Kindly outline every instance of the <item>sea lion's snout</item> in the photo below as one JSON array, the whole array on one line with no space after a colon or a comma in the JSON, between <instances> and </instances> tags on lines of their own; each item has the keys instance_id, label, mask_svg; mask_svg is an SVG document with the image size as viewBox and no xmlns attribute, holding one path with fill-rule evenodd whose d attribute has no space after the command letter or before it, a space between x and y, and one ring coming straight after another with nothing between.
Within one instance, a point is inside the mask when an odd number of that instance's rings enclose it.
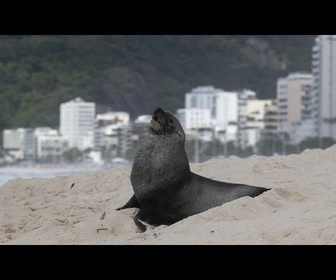
<instances>
[{"instance_id":1,"label":"sea lion's snout","mask_svg":"<svg viewBox=\"0 0 336 280\"><path fill-rule=\"evenodd\" d=\"M160 119L163 119L165 114L165 113L160 107L156 109L152 115L152 120L156 122L159 122L160 124Z\"/></svg>"},{"instance_id":2,"label":"sea lion's snout","mask_svg":"<svg viewBox=\"0 0 336 280\"><path fill-rule=\"evenodd\" d=\"M163 114L165 112L159 107L154 111L153 116L153 117L159 115Z\"/></svg>"},{"instance_id":3,"label":"sea lion's snout","mask_svg":"<svg viewBox=\"0 0 336 280\"><path fill-rule=\"evenodd\" d=\"M151 127L153 132L158 135L164 135L176 133L181 137L181 134L177 131L175 131L175 126L173 118L169 112L168 113L159 107L153 112L151 122Z\"/></svg>"},{"instance_id":4,"label":"sea lion's snout","mask_svg":"<svg viewBox=\"0 0 336 280\"><path fill-rule=\"evenodd\" d=\"M152 115L151 126L154 131L159 132L163 127L165 123L164 118L165 120L165 114L164 110L162 110L159 106L154 112Z\"/></svg>"}]
</instances>

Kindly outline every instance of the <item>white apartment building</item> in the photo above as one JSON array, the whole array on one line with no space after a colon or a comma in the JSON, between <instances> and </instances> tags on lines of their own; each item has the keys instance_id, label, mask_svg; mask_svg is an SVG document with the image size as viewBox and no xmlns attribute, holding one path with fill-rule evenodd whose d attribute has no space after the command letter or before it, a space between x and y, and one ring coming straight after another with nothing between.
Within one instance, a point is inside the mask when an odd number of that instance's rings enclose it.
<instances>
[{"instance_id":1,"label":"white apartment building","mask_svg":"<svg viewBox=\"0 0 336 280\"><path fill-rule=\"evenodd\" d=\"M238 118L238 96L237 92L229 92L214 88L213 86L202 86L194 89L190 92L185 94L185 108L188 109L193 108L202 109L206 109L210 111L211 123L211 127L219 127L225 130L229 123L232 124L237 124ZM185 123L191 122L192 121L185 120ZM191 113L189 117L193 116Z\"/></svg>"},{"instance_id":2,"label":"white apartment building","mask_svg":"<svg viewBox=\"0 0 336 280\"><path fill-rule=\"evenodd\" d=\"M36 144L37 158L42 159L40 158L53 157L60 157L68 148L69 150L68 144L68 140L64 138L65 137L59 135L58 131L50 128L38 128L35 130Z\"/></svg>"},{"instance_id":3,"label":"white apartment building","mask_svg":"<svg viewBox=\"0 0 336 280\"><path fill-rule=\"evenodd\" d=\"M312 49L312 73L314 78L313 87L313 94L314 100L313 104L315 124L315 134L320 137L331 137L336 140L336 35L320 35L315 38L315 43Z\"/></svg>"},{"instance_id":4,"label":"white apartment building","mask_svg":"<svg viewBox=\"0 0 336 280\"><path fill-rule=\"evenodd\" d=\"M34 129L30 128L20 128L16 129L7 129L3 130L3 147L6 152L12 155L17 159L33 159L36 153L35 146Z\"/></svg>"},{"instance_id":5,"label":"white apartment building","mask_svg":"<svg viewBox=\"0 0 336 280\"><path fill-rule=\"evenodd\" d=\"M95 117L95 103L91 102L85 102L80 98L75 98L75 99L60 105L60 131L61 135L65 137L69 142L69 148L76 147L81 150L94 147L94 139Z\"/></svg>"},{"instance_id":6,"label":"white apartment building","mask_svg":"<svg viewBox=\"0 0 336 280\"><path fill-rule=\"evenodd\" d=\"M49 155L54 156L60 156L68 147L67 140L60 136L59 135L57 130L52 129L48 127L41 127L34 129L30 128L8 129L3 130L3 146L7 153L13 156L16 160L23 159L32 159L45 157Z\"/></svg>"},{"instance_id":7,"label":"white apartment building","mask_svg":"<svg viewBox=\"0 0 336 280\"><path fill-rule=\"evenodd\" d=\"M22 145L22 136L18 130L19 129L4 129L3 132L3 146L4 150L17 150L21 149Z\"/></svg>"},{"instance_id":8,"label":"white apartment building","mask_svg":"<svg viewBox=\"0 0 336 280\"><path fill-rule=\"evenodd\" d=\"M277 79L277 98L278 116L277 130L280 138L285 141L294 144L298 138L292 135L293 130L292 125L296 126L302 122L313 118L313 96L312 91L313 75L309 73L291 73L286 77ZM305 136L303 129L301 134L303 138L312 136L312 127L306 130L306 134ZM306 122L306 129L309 122Z\"/></svg>"},{"instance_id":9,"label":"white apartment building","mask_svg":"<svg viewBox=\"0 0 336 280\"><path fill-rule=\"evenodd\" d=\"M184 130L198 129L201 128L210 128L212 125L211 117L211 113L209 109L191 108L185 108L181 109L177 109L177 117L179 120Z\"/></svg>"}]
</instances>

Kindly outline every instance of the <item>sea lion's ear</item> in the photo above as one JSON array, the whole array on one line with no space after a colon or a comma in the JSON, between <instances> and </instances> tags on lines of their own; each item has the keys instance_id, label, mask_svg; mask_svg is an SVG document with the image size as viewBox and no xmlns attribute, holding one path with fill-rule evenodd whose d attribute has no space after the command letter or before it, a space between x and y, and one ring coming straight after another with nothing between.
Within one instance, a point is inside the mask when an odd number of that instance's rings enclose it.
<instances>
[{"instance_id":1,"label":"sea lion's ear","mask_svg":"<svg viewBox=\"0 0 336 280\"><path fill-rule=\"evenodd\" d=\"M175 132L179 135L180 138L181 136L181 135L179 131Z\"/></svg>"}]
</instances>

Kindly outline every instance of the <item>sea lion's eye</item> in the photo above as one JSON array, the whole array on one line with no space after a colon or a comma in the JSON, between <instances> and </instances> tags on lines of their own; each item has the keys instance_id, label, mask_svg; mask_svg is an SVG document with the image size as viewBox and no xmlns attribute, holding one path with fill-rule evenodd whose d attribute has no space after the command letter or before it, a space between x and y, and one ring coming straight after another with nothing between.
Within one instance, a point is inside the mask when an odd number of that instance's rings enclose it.
<instances>
[{"instance_id":1,"label":"sea lion's eye","mask_svg":"<svg viewBox=\"0 0 336 280\"><path fill-rule=\"evenodd\" d=\"M169 121L172 125L173 123L174 122L172 118L169 118Z\"/></svg>"}]
</instances>

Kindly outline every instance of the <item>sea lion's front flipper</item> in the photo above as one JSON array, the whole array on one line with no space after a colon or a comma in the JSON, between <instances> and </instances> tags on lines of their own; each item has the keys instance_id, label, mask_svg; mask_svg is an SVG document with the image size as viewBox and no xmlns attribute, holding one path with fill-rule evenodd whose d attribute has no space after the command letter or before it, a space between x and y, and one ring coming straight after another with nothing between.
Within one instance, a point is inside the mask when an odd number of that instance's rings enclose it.
<instances>
[{"instance_id":1,"label":"sea lion's front flipper","mask_svg":"<svg viewBox=\"0 0 336 280\"><path fill-rule=\"evenodd\" d=\"M151 219L153 213L147 210L140 209L136 216L133 218L136 225L137 225L141 232L143 232L147 230L147 228L152 229L155 227L149 223L151 222L147 221Z\"/></svg>"},{"instance_id":2,"label":"sea lion's front flipper","mask_svg":"<svg viewBox=\"0 0 336 280\"><path fill-rule=\"evenodd\" d=\"M143 233L145 231L148 229L152 229L157 226L163 225L167 225L168 226L173 223L177 221L176 217L175 216L170 214L167 210L148 207L147 209L143 204L143 206L139 211L133 218L135 223Z\"/></svg>"},{"instance_id":3,"label":"sea lion's front flipper","mask_svg":"<svg viewBox=\"0 0 336 280\"><path fill-rule=\"evenodd\" d=\"M120 210L128 208L140 208L140 205L138 201L135 196L134 194L125 205L116 209L116 210Z\"/></svg>"}]
</instances>

